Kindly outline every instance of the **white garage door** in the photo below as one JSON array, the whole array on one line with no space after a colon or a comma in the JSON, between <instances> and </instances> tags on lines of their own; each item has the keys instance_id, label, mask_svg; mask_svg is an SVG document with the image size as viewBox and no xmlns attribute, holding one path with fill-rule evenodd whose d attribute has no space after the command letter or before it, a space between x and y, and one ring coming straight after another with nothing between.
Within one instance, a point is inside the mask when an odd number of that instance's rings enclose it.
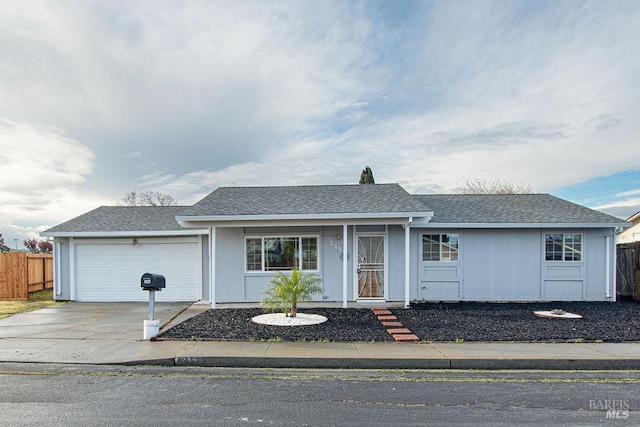
<instances>
[{"instance_id":1,"label":"white garage door","mask_svg":"<svg viewBox=\"0 0 640 427\"><path fill-rule=\"evenodd\" d=\"M156 294L156 301L196 301L201 299L200 257L197 239L182 239L178 240L164 239L157 243L150 239L140 239L134 247L131 240L119 243L108 242L76 245L75 267L76 271L76 300L89 302L104 301L148 301L149 293L140 288L140 277L147 272L161 274L166 277L166 288Z\"/></svg>"}]
</instances>

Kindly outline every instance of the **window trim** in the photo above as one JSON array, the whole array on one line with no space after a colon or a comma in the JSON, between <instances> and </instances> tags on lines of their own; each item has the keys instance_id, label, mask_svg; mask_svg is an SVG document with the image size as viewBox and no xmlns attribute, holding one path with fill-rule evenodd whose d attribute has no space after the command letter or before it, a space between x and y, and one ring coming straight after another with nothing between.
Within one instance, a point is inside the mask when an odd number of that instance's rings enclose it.
<instances>
[{"instance_id":1,"label":"window trim","mask_svg":"<svg viewBox=\"0 0 640 427\"><path fill-rule=\"evenodd\" d=\"M253 274L257 275L264 274L273 274L276 272L280 272L284 274L289 274L293 270L267 270L265 264L264 249L265 251L265 240L275 238L298 238L298 261L299 259L298 269L303 272L316 273L320 273L321 263L321 240L319 234L280 233L278 234L245 235L243 249L244 268L245 274ZM248 261L247 244L249 239L260 239L261 255L261 270L248 270ZM316 259L316 269L303 269L304 261L304 249L302 239L316 238Z\"/></svg>"},{"instance_id":2,"label":"window trim","mask_svg":"<svg viewBox=\"0 0 640 427\"><path fill-rule=\"evenodd\" d=\"M585 247L585 235L583 231L578 232L550 231L545 231L543 234L543 258L544 262L555 263L580 263L584 261ZM547 259L547 236L551 235L562 235L562 240L561 247L562 251L560 260L551 259ZM574 259L566 260L567 249L566 238L569 234L575 236L580 234L580 250L578 251L572 248L573 251L578 253L580 256L579 260Z\"/></svg>"},{"instance_id":3,"label":"window trim","mask_svg":"<svg viewBox=\"0 0 640 427\"><path fill-rule=\"evenodd\" d=\"M460 251L461 233L459 232L426 232L421 234L420 245L420 258L421 262L430 263L459 263L461 255ZM437 235L441 238L438 243L439 253L439 260L424 260L424 237L432 235ZM457 238L457 245L456 249L457 259L455 260L442 260L443 248L442 235L455 235Z\"/></svg>"}]
</instances>

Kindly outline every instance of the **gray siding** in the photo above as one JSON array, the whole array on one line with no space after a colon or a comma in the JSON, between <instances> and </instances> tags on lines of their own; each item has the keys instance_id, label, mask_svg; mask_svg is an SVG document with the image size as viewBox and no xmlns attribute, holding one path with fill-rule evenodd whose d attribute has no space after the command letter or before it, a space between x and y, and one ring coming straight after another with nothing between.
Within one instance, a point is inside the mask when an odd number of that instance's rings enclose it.
<instances>
[{"instance_id":1,"label":"gray siding","mask_svg":"<svg viewBox=\"0 0 640 427\"><path fill-rule=\"evenodd\" d=\"M611 287L611 297L609 300L614 300L616 295L614 284L616 276L616 269L613 263L616 249L615 244L615 238L613 229L593 229L586 233L586 273L585 300L590 301L608 300L605 297L607 280L607 276L606 259L608 250L611 264L609 271L609 283ZM609 238L609 246L607 249L607 235Z\"/></svg>"},{"instance_id":2,"label":"gray siding","mask_svg":"<svg viewBox=\"0 0 640 427\"><path fill-rule=\"evenodd\" d=\"M341 301L343 296L342 275L343 270L342 257L343 245L347 244L349 266L347 275L351 276L352 266L352 249L351 234L347 232L347 236L342 236L343 231L342 227L322 227L321 247L320 250L321 255L320 276L322 278L323 294L322 299L326 301ZM337 239L337 234L340 234L341 240Z\"/></svg>"},{"instance_id":3,"label":"gray siding","mask_svg":"<svg viewBox=\"0 0 640 427\"><path fill-rule=\"evenodd\" d=\"M392 301L404 301L405 253L405 234L404 229L400 226L389 226L388 231L388 259L387 264L388 272L387 276L388 282L388 295L387 300Z\"/></svg>"},{"instance_id":4,"label":"gray siding","mask_svg":"<svg viewBox=\"0 0 640 427\"><path fill-rule=\"evenodd\" d=\"M304 234L313 234L319 236L319 271L318 275L322 280L323 294L315 296L314 300L323 301L342 301L343 294L342 275L342 248L346 241L348 257L348 298L352 300L353 290L353 283L352 228L348 227L347 236L343 236L343 227L280 227L276 228L218 228L216 239L216 292L215 296L216 302L258 302L263 297L263 293L268 287L274 273L268 272L258 273L245 271L245 259L244 248L245 236L297 235ZM340 234L340 240L336 237Z\"/></svg>"},{"instance_id":5,"label":"gray siding","mask_svg":"<svg viewBox=\"0 0 640 427\"><path fill-rule=\"evenodd\" d=\"M244 249L243 230L240 228L216 228L216 232L215 241L216 245L215 254L216 258L215 263L215 300L218 302L237 302L245 300L244 281ZM249 294L254 290L250 287Z\"/></svg>"},{"instance_id":6,"label":"gray siding","mask_svg":"<svg viewBox=\"0 0 640 427\"><path fill-rule=\"evenodd\" d=\"M540 288L540 269L542 253L542 238L540 230L464 230L461 236L460 245L460 260L462 271L461 299L472 301L532 301L541 299Z\"/></svg>"},{"instance_id":7,"label":"gray siding","mask_svg":"<svg viewBox=\"0 0 640 427\"><path fill-rule=\"evenodd\" d=\"M612 236L613 229L566 229L561 230L511 229L420 230L415 236L419 247L422 234L456 232L460 234L460 262L423 262L421 258L422 248L418 248L415 258L417 267L418 299L441 301L606 301L607 276L606 259L607 250L612 263L615 249L610 237L610 247L606 246L606 235ZM548 261L544 259L544 236L546 232L557 233L582 233L584 241L583 258L581 262ZM615 294L613 287L615 271L612 264L609 275L612 298Z\"/></svg>"}]
</instances>

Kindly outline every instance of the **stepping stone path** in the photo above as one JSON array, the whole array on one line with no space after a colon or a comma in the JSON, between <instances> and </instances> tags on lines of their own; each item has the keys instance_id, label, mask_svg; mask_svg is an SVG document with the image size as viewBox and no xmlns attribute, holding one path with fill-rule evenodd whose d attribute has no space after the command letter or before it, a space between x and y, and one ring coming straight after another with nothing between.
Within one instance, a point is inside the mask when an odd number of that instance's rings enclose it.
<instances>
[{"instance_id":1,"label":"stepping stone path","mask_svg":"<svg viewBox=\"0 0 640 427\"><path fill-rule=\"evenodd\" d=\"M390 310L384 307L372 307L373 314L381 321L382 325L393 338L395 341L402 342L419 342L419 338L408 329L403 326L397 319Z\"/></svg>"}]
</instances>

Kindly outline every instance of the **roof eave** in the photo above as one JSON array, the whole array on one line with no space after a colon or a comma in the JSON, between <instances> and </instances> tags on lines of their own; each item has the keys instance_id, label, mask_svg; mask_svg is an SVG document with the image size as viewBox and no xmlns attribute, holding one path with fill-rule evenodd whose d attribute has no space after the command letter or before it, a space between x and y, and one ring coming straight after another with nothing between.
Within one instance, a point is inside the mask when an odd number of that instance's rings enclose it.
<instances>
[{"instance_id":1,"label":"roof eave","mask_svg":"<svg viewBox=\"0 0 640 427\"><path fill-rule=\"evenodd\" d=\"M557 229L580 228L605 228L628 227L632 225L628 222L610 223L454 223L432 222L416 224L413 227L428 228L464 228L487 229L505 228L510 229L524 228L543 229Z\"/></svg>"},{"instance_id":2,"label":"roof eave","mask_svg":"<svg viewBox=\"0 0 640 427\"><path fill-rule=\"evenodd\" d=\"M231 227L254 226L319 226L349 224L399 224L404 225L409 222L418 220L427 221L433 216L433 212L398 212L394 213L372 214L322 214L300 215L253 215L199 216L181 216L175 218L182 227L212 226Z\"/></svg>"},{"instance_id":3,"label":"roof eave","mask_svg":"<svg viewBox=\"0 0 640 427\"><path fill-rule=\"evenodd\" d=\"M65 232L61 231L57 232L41 232L40 235L44 237L139 237L144 236L155 237L176 236L199 235L203 235L208 233L208 230L204 229L184 229L182 230L148 231L103 231L81 232Z\"/></svg>"}]
</instances>

